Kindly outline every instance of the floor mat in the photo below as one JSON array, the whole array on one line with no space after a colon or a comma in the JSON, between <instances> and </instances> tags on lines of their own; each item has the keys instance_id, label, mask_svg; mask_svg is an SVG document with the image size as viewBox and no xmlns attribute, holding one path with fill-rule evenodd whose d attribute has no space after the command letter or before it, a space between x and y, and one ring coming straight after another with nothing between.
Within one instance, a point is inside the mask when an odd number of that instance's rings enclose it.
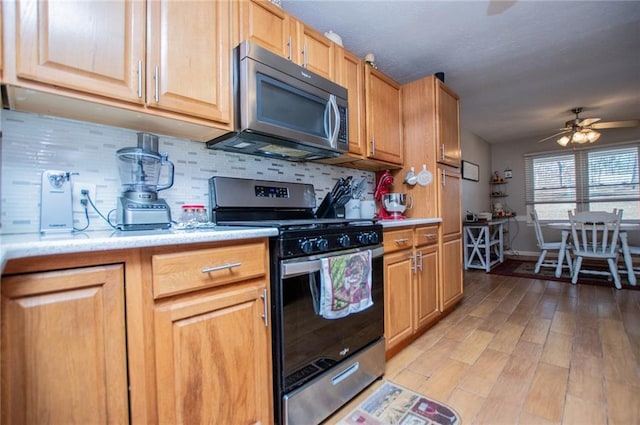
<instances>
[{"instance_id":1,"label":"floor mat","mask_svg":"<svg viewBox=\"0 0 640 425\"><path fill-rule=\"evenodd\" d=\"M437 401L386 380L379 388L355 409L338 422L338 425L456 425L461 424L460 416L451 408Z\"/></svg>"},{"instance_id":2,"label":"floor mat","mask_svg":"<svg viewBox=\"0 0 640 425\"><path fill-rule=\"evenodd\" d=\"M502 263L494 267L489 273L498 275L513 276L534 279L550 280L571 283L571 277L567 268L564 269L560 278L555 278L555 268L547 267L541 267L538 274L534 273L536 261L508 258ZM584 284L610 287L614 287L613 282L609 276L595 275L581 273L578 280L578 284ZM629 284L626 275L621 272L620 277L623 289L632 289L639 290L640 286L633 286ZM584 263L582 269L587 269L606 270L606 266L599 264L594 264Z\"/></svg>"}]
</instances>

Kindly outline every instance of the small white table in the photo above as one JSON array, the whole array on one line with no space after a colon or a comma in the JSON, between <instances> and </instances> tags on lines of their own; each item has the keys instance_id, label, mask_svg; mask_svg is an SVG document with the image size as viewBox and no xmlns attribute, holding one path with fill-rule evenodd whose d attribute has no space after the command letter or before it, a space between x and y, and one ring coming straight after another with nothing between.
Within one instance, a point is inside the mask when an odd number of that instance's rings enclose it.
<instances>
[{"instance_id":1,"label":"small white table","mask_svg":"<svg viewBox=\"0 0 640 425\"><path fill-rule=\"evenodd\" d=\"M464 246L464 258L465 270L471 268L482 269L488 272L495 265L504 261L504 252L503 227L507 220L502 219L477 222L463 222Z\"/></svg>"},{"instance_id":2,"label":"small white table","mask_svg":"<svg viewBox=\"0 0 640 425\"><path fill-rule=\"evenodd\" d=\"M633 269L631 256L629 251L627 231L635 231L640 230L640 224L630 223L621 223L619 236L624 260L627 271L627 278L630 284L635 286L637 282ZM559 229L562 231L561 238L561 247L558 256L558 265L556 268L555 275L558 279L562 273L562 267L567 243L571 230L571 226L569 222L557 222L555 223L547 223L546 226L553 228Z\"/></svg>"}]
</instances>

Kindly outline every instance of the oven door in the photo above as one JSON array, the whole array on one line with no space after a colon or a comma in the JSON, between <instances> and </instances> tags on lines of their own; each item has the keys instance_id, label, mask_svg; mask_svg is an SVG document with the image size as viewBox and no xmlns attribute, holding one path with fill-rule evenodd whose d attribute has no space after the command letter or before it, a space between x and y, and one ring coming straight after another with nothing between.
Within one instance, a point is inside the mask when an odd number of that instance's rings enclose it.
<instances>
[{"instance_id":1,"label":"oven door","mask_svg":"<svg viewBox=\"0 0 640 425\"><path fill-rule=\"evenodd\" d=\"M275 342L281 352L278 355L281 371L276 378L280 380L280 391L281 395L294 390L383 336L384 328L383 263L383 245L330 253L323 256L317 256L281 261L280 298L276 301L281 304L277 308L280 324L276 327L278 335ZM372 295L373 305L366 309L338 319L326 319L317 313L320 281L321 258L351 253L368 249L372 251Z\"/></svg>"}]
</instances>

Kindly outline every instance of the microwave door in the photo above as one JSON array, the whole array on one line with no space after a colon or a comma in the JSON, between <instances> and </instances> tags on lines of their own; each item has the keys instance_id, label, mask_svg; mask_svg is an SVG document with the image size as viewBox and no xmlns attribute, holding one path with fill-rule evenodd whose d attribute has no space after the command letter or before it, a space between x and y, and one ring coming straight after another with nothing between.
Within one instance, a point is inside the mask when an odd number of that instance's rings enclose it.
<instances>
[{"instance_id":1,"label":"microwave door","mask_svg":"<svg viewBox=\"0 0 640 425\"><path fill-rule=\"evenodd\" d=\"M331 137L335 124L333 119L327 116L328 111L332 109L330 102L330 95L326 92L311 85L255 61L244 60L242 71L246 71L246 78L242 78L245 86L240 88L242 105L242 127L266 134L272 134L284 139L295 140L325 148L336 146Z\"/></svg>"}]
</instances>

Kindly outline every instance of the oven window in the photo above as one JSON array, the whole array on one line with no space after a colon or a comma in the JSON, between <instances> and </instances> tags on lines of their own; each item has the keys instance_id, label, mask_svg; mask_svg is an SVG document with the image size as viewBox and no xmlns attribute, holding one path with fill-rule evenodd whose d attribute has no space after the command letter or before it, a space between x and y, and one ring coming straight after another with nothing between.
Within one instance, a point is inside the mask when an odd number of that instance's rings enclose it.
<instances>
[{"instance_id":1,"label":"oven window","mask_svg":"<svg viewBox=\"0 0 640 425\"><path fill-rule=\"evenodd\" d=\"M354 353L383 336L384 327L382 256L372 260L372 293L373 305L367 309L357 313L353 313L343 318L330 320L318 315L318 299L320 291L320 273L316 272L284 279L282 283L283 307L282 342L283 365L285 393L295 389L340 361Z\"/></svg>"}]
</instances>

